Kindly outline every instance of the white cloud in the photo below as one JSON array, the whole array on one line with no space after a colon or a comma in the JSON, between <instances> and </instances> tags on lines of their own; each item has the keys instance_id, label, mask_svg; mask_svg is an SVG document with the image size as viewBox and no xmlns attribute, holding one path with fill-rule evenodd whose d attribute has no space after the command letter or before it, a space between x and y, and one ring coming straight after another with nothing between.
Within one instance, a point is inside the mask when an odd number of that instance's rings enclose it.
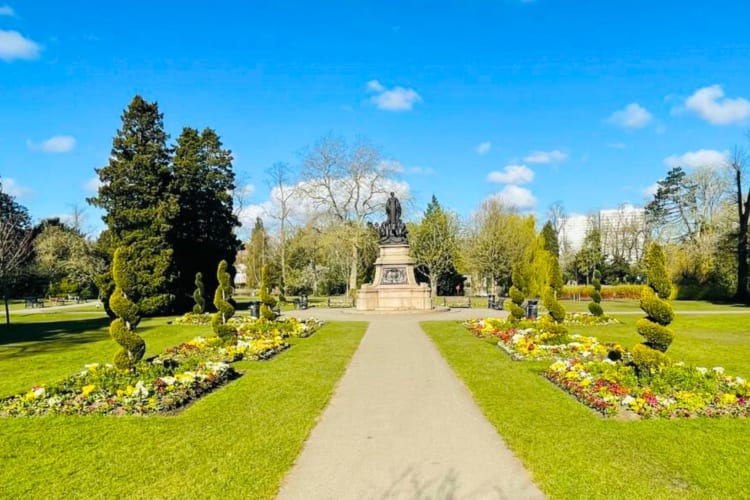
<instances>
[{"instance_id":1,"label":"white cloud","mask_svg":"<svg viewBox=\"0 0 750 500\"><path fill-rule=\"evenodd\" d=\"M369 92L382 92L386 89L376 80L371 80L366 83L366 87Z\"/></svg>"},{"instance_id":2,"label":"white cloud","mask_svg":"<svg viewBox=\"0 0 750 500\"><path fill-rule=\"evenodd\" d=\"M490 151L490 150L492 146L491 142L487 141L483 142L481 142L475 149L475 150L479 155L483 155Z\"/></svg>"},{"instance_id":3,"label":"white cloud","mask_svg":"<svg viewBox=\"0 0 750 500\"><path fill-rule=\"evenodd\" d=\"M45 140L40 144L35 143L27 139L27 146L33 150L40 150L46 153L66 153L72 151L75 147L76 141L74 137L70 136L54 136Z\"/></svg>"},{"instance_id":4,"label":"white cloud","mask_svg":"<svg viewBox=\"0 0 750 500\"><path fill-rule=\"evenodd\" d=\"M378 94L371 97L370 101L380 109L390 111L404 111L411 110L414 104L422 101L422 98L415 90L398 86L388 89L381 84L376 80L372 80L366 83L368 92L373 92Z\"/></svg>"},{"instance_id":5,"label":"white cloud","mask_svg":"<svg viewBox=\"0 0 750 500\"><path fill-rule=\"evenodd\" d=\"M507 185L499 192L491 196L496 199L509 208L524 209L529 209L535 207L537 201L530 190L514 185Z\"/></svg>"},{"instance_id":6,"label":"white cloud","mask_svg":"<svg viewBox=\"0 0 750 500\"><path fill-rule=\"evenodd\" d=\"M395 160L383 160L378 164L378 169L384 172L401 173L404 171L404 167L399 161Z\"/></svg>"},{"instance_id":7,"label":"white cloud","mask_svg":"<svg viewBox=\"0 0 750 500\"><path fill-rule=\"evenodd\" d=\"M0 5L0 16L15 16L15 12L10 6L6 5L2 5L1 7Z\"/></svg>"},{"instance_id":8,"label":"white cloud","mask_svg":"<svg viewBox=\"0 0 750 500\"><path fill-rule=\"evenodd\" d=\"M431 175L435 173L434 169L427 167L415 166L412 166L408 167L407 172L412 174L427 175Z\"/></svg>"},{"instance_id":9,"label":"white cloud","mask_svg":"<svg viewBox=\"0 0 750 500\"><path fill-rule=\"evenodd\" d=\"M524 158L524 162L535 164L545 164L563 162L569 155L558 150L554 150L552 151L534 151Z\"/></svg>"},{"instance_id":10,"label":"white cloud","mask_svg":"<svg viewBox=\"0 0 750 500\"><path fill-rule=\"evenodd\" d=\"M607 121L613 124L624 128L633 129L641 128L647 125L652 119L651 113L637 103L629 103L624 109L616 111L608 117Z\"/></svg>"},{"instance_id":11,"label":"white cloud","mask_svg":"<svg viewBox=\"0 0 750 500\"><path fill-rule=\"evenodd\" d=\"M0 178L0 182L3 192L13 197L18 198L22 198L32 194L33 191L29 188L20 185L12 178Z\"/></svg>"},{"instance_id":12,"label":"white cloud","mask_svg":"<svg viewBox=\"0 0 750 500\"><path fill-rule=\"evenodd\" d=\"M83 185L84 191L93 193L97 193L102 183L98 175L87 180Z\"/></svg>"},{"instance_id":13,"label":"white cloud","mask_svg":"<svg viewBox=\"0 0 750 500\"><path fill-rule=\"evenodd\" d=\"M494 171L489 173L486 181L507 184L524 184L532 182L534 177L534 172L525 165L508 165L501 171Z\"/></svg>"},{"instance_id":14,"label":"white cloud","mask_svg":"<svg viewBox=\"0 0 750 500\"><path fill-rule=\"evenodd\" d=\"M699 89L686 99L685 104L685 108L695 113L703 119L714 125L723 125L742 122L750 116L750 102L743 98L726 98L723 90L720 85L713 85Z\"/></svg>"},{"instance_id":15,"label":"white cloud","mask_svg":"<svg viewBox=\"0 0 750 500\"><path fill-rule=\"evenodd\" d=\"M695 151L687 152L681 155L673 155L666 158L663 162L671 168L682 167L690 169L707 166L712 167L718 167L726 165L728 160L728 151L719 151L713 150L701 149Z\"/></svg>"},{"instance_id":16,"label":"white cloud","mask_svg":"<svg viewBox=\"0 0 750 500\"><path fill-rule=\"evenodd\" d=\"M644 188L643 188L641 192L643 196L648 197L653 197L656 193L658 189L658 183L654 183Z\"/></svg>"},{"instance_id":17,"label":"white cloud","mask_svg":"<svg viewBox=\"0 0 750 500\"><path fill-rule=\"evenodd\" d=\"M0 30L0 60L8 62L18 59L29 60L36 59L39 55L41 49L40 45L33 41L26 38L16 31L8 31Z\"/></svg>"}]
</instances>

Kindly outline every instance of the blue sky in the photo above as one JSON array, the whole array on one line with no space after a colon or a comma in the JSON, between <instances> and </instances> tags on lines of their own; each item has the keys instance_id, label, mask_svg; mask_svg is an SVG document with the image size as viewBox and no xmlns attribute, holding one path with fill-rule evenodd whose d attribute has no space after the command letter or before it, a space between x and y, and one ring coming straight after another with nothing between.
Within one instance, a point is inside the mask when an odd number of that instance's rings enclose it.
<instances>
[{"instance_id":1,"label":"blue sky","mask_svg":"<svg viewBox=\"0 0 750 500\"><path fill-rule=\"evenodd\" d=\"M562 201L568 213L584 213L629 202L642 205L646 191L674 165L694 166L717 161L735 145L746 145L750 119L750 2L487 0L452 2L171 2L65 2L0 0L0 176L5 187L38 218L69 213L73 204L85 206L96 168L106 163L122 110L136 93L159 103L167 130L174 140L183 126L214 128L234 153L237 178L253 187L250 203L261 204L268 199L264 170L277 160L297 164L299 151L329 132L350 139L363 135L399 164L414 197L412 217L422 210L434 192L443 205L467 216L489 196L498 196L520 209L543 216L552 202ZM88 206L88 225L100 229L99 213Z\"/></svg>"}]
</instances>

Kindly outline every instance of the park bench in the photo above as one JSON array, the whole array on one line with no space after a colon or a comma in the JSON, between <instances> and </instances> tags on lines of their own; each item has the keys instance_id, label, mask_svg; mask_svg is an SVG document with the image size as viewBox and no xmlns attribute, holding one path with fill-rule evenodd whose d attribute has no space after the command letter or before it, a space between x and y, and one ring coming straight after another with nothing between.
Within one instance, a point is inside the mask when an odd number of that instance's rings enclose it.
<instances>
[{"instance_id":1,"label":"park bench","mask_svg":"<svg viewBox=\"0 0 750 500\"><path fill-rule=\"evenodd\" d=\"M306 295L301 295L296 299L294 301L295 307L298 309L304 310L308 308L309 307L308 298Z\"/></svg>"},{"instance_id":2,"label":"park bench","mask_svg":"<svg viewBox=\"0 0 750 500\"><path fill-rule=\"evenodd\" d=\"M49 297L49 300L53 306L65 305L66 301L66 297L54 296L53 297Z\"/></svg>"},{"instance_id":3,"label":"park bench","mask_svg":"<svg viewBox=\"0 0 750 500\"><path fill-rule=\"evenodd\" d=\"M37 297L25 297L25 307L28 308L40 307L44 307L44 304L43 300Z\"/></svg>"},{"instance_id":4,"label":"park bench","mask_svg":"<svg viewBox=\"0 0 750 500\"><path fill-rule=\"evenodd\" d=\"M471 300L471 296L443 296L443 306L450 308L472 308Z\"/></svg>"},{"instance_id":5,"label":"park bench","mask_svg":"<svg viewBox=\"0 0 750 500\"><path fill-rule=\"evenodd\" d=\"M352 297L344 296L337 296L333 297L329 296L327 300L327 304L329 308L340 307L354 307L354 300Z\"/></svg>"},{"instance_id":6,"label":"park bench","mask_svg":"<svg viewBox=\"0 0 750 500\"><path fill-rule=\"evenodd\" d=\"M488 308L496 310L504 310L504 300L502 297L491 294L488 297Z\"/></svg>"}]
</instances>

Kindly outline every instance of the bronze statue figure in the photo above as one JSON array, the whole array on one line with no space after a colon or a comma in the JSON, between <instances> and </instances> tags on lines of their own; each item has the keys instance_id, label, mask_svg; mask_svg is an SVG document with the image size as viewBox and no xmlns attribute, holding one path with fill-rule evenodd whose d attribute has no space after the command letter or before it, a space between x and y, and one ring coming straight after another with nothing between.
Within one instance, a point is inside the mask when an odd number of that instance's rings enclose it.
<instances>
[{"instance_id":1,"label":"bronze statue figure","mask_svg":"<svg viewBox=\"0 0 750 500\"><path fill-rule=\"evenodd\" d=\"M407 244L407 230L406 226L401 219L401 205L398 199L392 191L385 205L386 221L381 224L373 225L378 229L380 238L380 244Z\"/></svg>"}]
</instances>

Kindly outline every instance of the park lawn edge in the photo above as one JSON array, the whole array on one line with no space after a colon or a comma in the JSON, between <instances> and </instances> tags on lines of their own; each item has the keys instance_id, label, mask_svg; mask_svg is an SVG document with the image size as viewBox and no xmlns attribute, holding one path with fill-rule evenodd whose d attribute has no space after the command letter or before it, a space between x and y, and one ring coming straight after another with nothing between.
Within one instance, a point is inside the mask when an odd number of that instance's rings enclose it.
<instances>
[{"instance_id":1,"label":"park lawn edge","mask_svg":"<svg viewBox=\"0 0 750 500\"><path fill-rule=\"evenodd\" d=\"M746 452L750 444L750 420L731 418L712 419L654 420L627 422L602 418L541 376L549 362L514 362L491 342L476 339L458 322L424 322L422 327L455 372L464 383L487 418L533 476L536 483L550 498L668 498L743 497L750 486L750 457Z\"/></svg>"},{"instance_id":2,"label":"park lawn edge","mask_svg":"<svg viewBox=\"0 0 750 500\"><path fill-rule=\"evenodd\" d=\"M0 458L4 466L0 474L0 497L27 497L64 498L93 496L159 498L212 497L273 498L326 405L364 335L367 324L363 322L330 322L309 338L291 340L292 347L267 362L243 361L234 364L243 376L197 401L178 415L139 417L86 416L24 418L2 420L0 428Z\"/></svg>"}]
</instances>

